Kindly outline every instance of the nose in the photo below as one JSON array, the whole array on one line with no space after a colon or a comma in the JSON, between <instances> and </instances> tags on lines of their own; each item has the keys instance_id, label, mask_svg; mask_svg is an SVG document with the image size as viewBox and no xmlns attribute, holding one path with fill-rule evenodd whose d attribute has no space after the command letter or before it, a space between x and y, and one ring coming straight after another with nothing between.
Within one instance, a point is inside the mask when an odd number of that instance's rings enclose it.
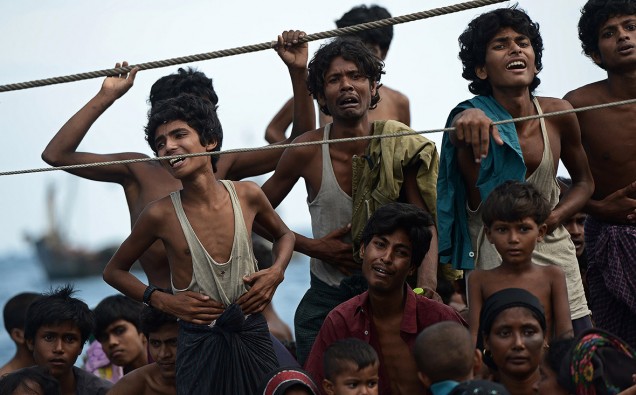
<instances>
[{"instance_id":1,"label":"nose","mask_svg":"<svg viewBox=\"0 0 636 395\"><path fill-rule=\"evenodd\" d=\"M59 339L55 341L53 347L54 347L53 351L57 354L63 354L64 350L63 349L63 340L61 339Z\"/></svg>"},{"instance_id":2,"label":"nose","mask_svg":"<svg viewBox=\"0 0 636 395\"><path fill-rule=\"evenodd\" d=\"M519 234L516 230L512 230L511 232L510 230L509 242L512 244L517 244L519 241Z\"/></svg>"},{"instance_id":3,"label":"nose","mask_svg":"<svg viewBox=\"0 0 636 395\"><path fill-rule=\"evenodd\" d=\"M112 335L114 334L109 334L108 339L108 344L111 346L117 345L119 343L119 339L118 336Z\"/></svg>"},{"instance_id":4,"label":"nose","mask_svg":"<svg viewBox=\"0 0 636 395\"><path fill-rule=\"evenodd\" d=\"M523 341L523 337L521 333L515 333L511 336L513 336L513 342L514 340L513 347L515 349L523 349L525 346Z\"/></svg>"},{"instance_id":5,"label":"nose","mask_svg":"<svg viewBox=\"0 0 636 395\"><path fill-rule=\"evenodd\" d=\"M580 235L583 233L584 227L582 224L576 223L572 226L572 232L570 232L574 235Z\"/></svg>"},{"instance_id":6,"label":"nose","mask_svg":"<svg viewBox=\"0 0 636 395\"><path fill-rule=\"evenodd\" d=\"M159 349L158 356L160 360L170 356L170 349L166 344L162 344Z\"/></svg>"},{"instance_id":7,"label":"nose","mask_svg":"<svg viewBox=\"0 0 636 395\"><path fill-rule=\"evenodd\" d=\"M519 53L521 52L521 48L517 43L513 41L511 44L510 48L510 52L511 54L515 53Z\"/></svg>"},{"instance_id":8,"label":"nose","mask_svg":"<svg viewBox=\"0 0 636 395\"><path fill-rule=\"evenodd\" d=\"M340 80L340 89L341 91L345 91L352 90L353 88L353 86L349 77L347 76L343 76Z\"/></svg>"}]
</instances>

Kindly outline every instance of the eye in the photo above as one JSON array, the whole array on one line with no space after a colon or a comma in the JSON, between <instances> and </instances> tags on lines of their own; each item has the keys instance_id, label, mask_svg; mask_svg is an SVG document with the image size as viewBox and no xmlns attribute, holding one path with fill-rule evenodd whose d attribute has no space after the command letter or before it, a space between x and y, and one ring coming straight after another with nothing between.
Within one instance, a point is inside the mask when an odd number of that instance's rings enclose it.
<instances>
[{"instance_id":1,"label":"eye","mask_svg":"<svg viewBox=\"0 0 636 395\"><path fill-rule=\"evenodd\" d=\"M170 339L165 342L168 346L173 347L177 347L177 339L175 338L171 339Z\"/></svg>"},{"instance_id":2,"label":"eye","mask_svg":"<svg viewBox=\"0 0 636 395\"><path fill-rule=\"evenodd\" d=\"M125 333L126 332L126 328L123 326L117 326L113 331L114 334L117 335L121 335Z\"/></svg>"},{"instance_id":3,"label":"eye","mask_svg":"<svg viewBox=\"0 0 636 395\"><path fill-rule=\"evenodd\" d=\"M155 348L159 348L161 346L161 342L157 340L150 340L149 343L151 347Z\"/></svg>"},{"instance_id":4,"label":"eye","mask_svg":"<svg viewBox=\"0 0 636 395\"><path fill-rule=\"evenodd\" d=\"M157 150L162 149L165 145L165 143L161 142L159 142L155 144L155 146Z\"/></svg>"},{"instance_id":5,"label":"eye","mask_svg":"<svg viewBox=\"0 0 636 395\"><path fill-rule=\"evenodd\" d=\"M601 38L611 38L613 35L613 31L606 31L601 34Z\"/></svg>"},{"instance_id":6,"label":"eye","mask_svg":"<svg viewBox=\"0 0 636 395\"><path fill-rule=\"evenodd\" d=\"M511 333L512 332L508 329L502 329L498 331L497 334L500 337L508 337Z\"/></svg>"},{"instance_id":7,"label":"eye","mask_svg":"<svg viewBox=\"0 0 636 395\"><path fill-rule=\"evenodd\" d=\"M378 382L375 380L371 380L373 381L369 381L367 385L370 388L375 388L377 386Z\"/></svg>"},{"instance_id":8,"label":"eye","mask_svg":"<svg viewBox=\"0 0 636 395\"><path fill-rule=\"evenodd\" d=\"M375 246L379 248L384 248L386 246L386 242L385 244L382 240L375 240L374 243Z\"/></svg>"},{"instance_id":9,"label":"eye","mask_svg":"<svg viewBox=\"0 0 636 395\"><path fill-rule=\"evenodd\" d=\"M67 343L73 343L77 341L77 338L75 336L71 335L65 335L63 338L64 342Z\"/></svg>"},{"instance_id":10,"label":"eye","mask_svg":"<svg viewBox=\"0 0 636 395\"><path fill-rule=\"evenodd\" d=\"M530 46L530 42L525 40L520 42L519 41L518 45L523 48L529 47Z\"/></svg>"},{"instance_id":11,"label":"eye","mask_svg":"<svg viewBox=\"0 0 636 395\"><path fill-rule=\"evenodd\" d=\"M524 336L532 336L536 334L538 332L533 328L525 328L523 332Z\"/></svg>"},{"instance_id":12,"label":"eye","mask_svg":"<svg viewBox=\"0 0 636 395\"><path fill-rule=\"evenodd\" d=\"M632 23L629 24L624 28L629 31L633 31L636 30L636 24Z\"/></svg>"},{"instance_id":13,"label":"eye","mask_svg":"<svg viewBox=\"0 0 636 395\"><path fill-rule=\"evenodd\" d=\"M352 382L346 383L346 386L351 389L355 389L358 385L358 384L357 380L356 382Z\"/></svg>"},{"instance_id":14,"label":"eye","mask_svg":"<svg viewBox=\"0 0 636 395\"><path fill-rule=\"evenodd\" d=\"M507 47L503 44L496 44L491 47L495 50L501 50L506 48Z\"/></svg>"},{"instance_id":15,"label":"eye","mask_svg":"<svg viewBox=\"0 0 636 395\"><path fill-rule=\"evenodd\" d=\"M528 226L521 226L520 229L521 232L528 232L530 229L530 227Z\"/></svg>"},{"instance_id":16,"label":"eye","mask_svg":"<svg viewBox=\"0 0 636 395\"><path fill-rule=\"evenodd\" d=\"M55 335L54 335L50 333L45 333L42 338L47 342L51 342L55 340Z\"/></svg>"}]
</instances>

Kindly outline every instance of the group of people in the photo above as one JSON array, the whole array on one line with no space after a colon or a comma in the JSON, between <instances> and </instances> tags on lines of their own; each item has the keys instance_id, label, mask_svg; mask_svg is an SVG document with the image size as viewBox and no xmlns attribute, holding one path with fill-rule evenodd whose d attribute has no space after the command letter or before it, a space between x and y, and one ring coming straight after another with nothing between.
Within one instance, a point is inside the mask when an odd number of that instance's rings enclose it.
<instances>
[{"instance_id":1,"label":"group of people","mask_svg":"<svg viewBox=\"0 0 636 395\"><path fill-rule=\"evenodd\" d=\"M535 96L544 48L537 23L517 7L495 9L474 18L459 38L463 75L475 97L452 108L439 153L433 142L419 135L390 135L411 131L408 98L380 83L393 28L374 29L357 37L338 37L321 46L310 61L302 31L284 31L274 47L289 71L294 93L268 127L267 140L277 145L289 123L294 127L286 142L311 143L285 149L222 154L223 129L216 113L218 98L208 77L192 68L159 79L151 88L146 140L160 160L71 170L76 176L123 185L133 229L104 270L103 279L123 294L105 299L91 312L67 287L23 301L14 313L26 311L26 318L7 327L19 350L4 368L0 388L9 395L28 388L34 393L93 394L352 394L539 394L636 393L636 263L632 246L636 245L636 137L631 126L632 106L573 113L571 109L636 97L636 0L589 0L580 12L579 33L585 54L607 72L607 79L573 90L562 99ZM137 68L127 74L106 78L99 92L58 131L41 156L49 165L61 165L141 158L141 153L96 154L76 151L94 121L133 86ZM311 281L295 313L295 347L290 347L290 335L270 304L294 251L309 255ZM293 232L274 211L301 177L305 182L313 239ZM467 312L442 303L437 284L466 282ZM379 6L360 6L349 11L336 23L341 27L390 16ZM91 332L95 338L88 368L97 376L73 366ZM252 232L271 240L271 256L256 258ZM128 270L139 259L150 284L144 284ZM561 188L555 175L561 160L572 178ZM239 179L275 171L262 186ZM540 117L520 122L492 123L532 115ZM581 223L571 220L586 212L584 243ZM322 115L316 130L313 97ZM564 115L543 118L542 114L565 110Z\"/></svg>"}]
</instances>

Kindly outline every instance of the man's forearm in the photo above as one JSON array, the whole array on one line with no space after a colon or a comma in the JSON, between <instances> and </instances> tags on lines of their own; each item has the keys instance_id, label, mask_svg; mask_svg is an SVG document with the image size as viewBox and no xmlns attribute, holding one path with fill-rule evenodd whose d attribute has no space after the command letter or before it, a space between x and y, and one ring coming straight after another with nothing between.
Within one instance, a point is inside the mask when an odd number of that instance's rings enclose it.
<instances>
[{"instance_id":1,"label":"man's forearm","mask_svg":"<svg viewBox=\"0 0 636 395\"><path fill-rule=\"evenodd\" d=\"M423 288L427 288L432 290L436 290L437 284L438 254L438 240L436 226L431 226L432 238L429 250L423 259L422 263L418 269L417 282L418 287Z\"/></svg>"}]
</instances>

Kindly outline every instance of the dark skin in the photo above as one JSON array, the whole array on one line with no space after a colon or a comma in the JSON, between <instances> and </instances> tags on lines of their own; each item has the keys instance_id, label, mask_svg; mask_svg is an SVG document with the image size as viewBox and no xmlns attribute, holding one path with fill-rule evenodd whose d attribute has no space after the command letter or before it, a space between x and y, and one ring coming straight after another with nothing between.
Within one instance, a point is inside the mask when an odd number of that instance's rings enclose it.
<instances>
[{"instance_id":1,"label":"dark skin","mask_svg":"<svg viewBox=\"0 0 636 395\"><path fill-rule=\"evenodd\" d=\"M123 293L141 302L146 286L129 272L131 266L145 250L158 240L164 244L174 287L180 289L187 289L192 277L192 261L189 248L170 198L165 197L148 205L134 226L131 234L120 247L104 270L104 280ZM231 255L234 237L234 213L228 192L215 177L208 157L188 158L173 165L163 162L173 176L181 180L183 187L181 194L182 205L193 229L204 248L216 262L227 262ZM243 215L247 233L251 233L253 223L257 221L275 240L273 248L274 264L268 269L264 269L244 278L245 283L252 287L236 301L245 314L261 312L270 301L276 288L282 281L293 250L294 236L277 215L258 186L250 182L234 182ZM198 324L208 324L220 316L226 306L219 301L212 300L209 296L189 291L173 294L154 292L151 298L151 305L186 321ZM172 121L158 126L154 143L159 157L189 153L211 152L216 146L216 140L201 146L199 134L184 121ZM209 223L224 223L224 227L210 227Z\"/></svg>"},{"instance_id":2,"label":"dark skin","mask_svg":"<svg viewBox=\"0 0 636 395\"><path fill-rule=\"evenodd\" d=\"M369 120L369 107L377 86L359 73L356 65L339 57L335 57L326 73L324 95L318 98L319 105L326 105L333 118L329 139L335 139L371 135L372 125ZM263 186L263 190L274 207L278 206L300 178L304 179L309 201L315 199L322 181L322 149L320 145L315 145L285 150L273 175ZM353 259L351 244L341 240L350 230L349 225L332 232L320 239L312 239L297 235L295 249L302 253L335 265L346 275L352 270L360 267ZM328 145L335 177L340 188L351 197L352 191L352 157L364 155L369 141L356 141ZM435 290L436 286L437 254L437 233L433 225L433 242L418 274L418 285ZM403 193L407 202L426 209L424 202L417 188L414 169L407 169ZM294 142L322 141L324 134L324 127L304 134ZM346 97L355 97L355 103L346 105L340 101Z\"/></svg>"},{"instance_id":3,"label":"dark skin","mask_svg":"<svg viewBox=\"0 0 636 395\"><path fill-rule=\"evenodd\" d=\"M145 154L133 152L102 154L76 151L78 147L95 121L117 100L131 88L138 70L133 68L130 74L106 78L98 94L73 116L66 123L52 139L42 154L42 159L50 165L57 166L142 158L148 158ZM132 164L123 164L72 170L68 172L81 177L97 181L117 183L123 187L130 215L131 227L135 223L144 209L148 204L182 188L181 182L174 178L157 160ZM217 179L226 179L237 180L270 172L274 169L283 150L266 150L247 153L224 154L218 159L216 175ZM139 261L151 284L164 288L170 288L170 274L164 247L159 240L151 246L140 256ZM304 125L298 113L314 110L310 100L310 110L300 101L293 116L299 120L292 131L292 137L282 143L291 142L301 131L312 129L314 124ZM306 90L304 83L306 67L296 67L292 64L288 66L294 90ZM127 61L120 65L127 66Z\"/></svg>"},{"instance_id":4,"label":"dark skin","mask_svg":"<svg viewBox=\"0 0 636 395\"><path fill-rule=\"evenodd\" d=\"M633 104L577 113L583 143L595 183L594 193L585 206L585 211L595 217L607 222L619 224L636 224L636 135L632 126L636 112L636 108ZM608 78L576 89L568 93L564 98L576 108L636 98L636 53L631 47L636 39L636 15L621 15L610 18L600 28L598 42L599 50L591 56L593 61L606 69Z\"/></svg>"},{"instance_id":5,"label":"dark skin","mask_svg":"<svg viewBox=\"0 0 636 395\"><path fill-rule=\"evenodd\" d=\"M16 351L12 359L8 361L5 365L0 368L0 377L4 376L4 375L26 367L32 366L35 364L32 353L28 348L24 336L24 329L14 328L9 333L11 340L16 344Z\"/></svg>"},{"instance_id":6,"label":"dark skin","mask_svg":"<svg viewBox=\"0 0 636 395\"><path fill-rule=\"evenodd\" d=\"M478 78L489 80L493 91L493 96L514 118L538 114L532 102L529 87L537 71L534 65L534 52L528 38L508 28L499 31L488 45L485 64L476 68ZM554 161L555 175L560 158L570 174L573 181L572 188L553 210L546 222L549 234L564 220L580 210L588 200L594 188L594 183L581 142L581 137L576 116L571 114L561 116L545 118L546 127ZM457 129L450 134L451 142L456 146L460 169L466 186L470 208L475 210L482 201L476 185L480 167L480 160L488 155L489 138L492 134L496 144L504 144L491 119L478 109L469 109L458 114L451 124ZM527 169L526 177L532 174L540 164L544 146L539 119L515 124L516 129L523 156ZM566 101L553 98L538 97L540 105L545 113L573 108ZM513 62L522 62L524 66L516 69L507 67Z\"/></svg>"}]
</instances>

